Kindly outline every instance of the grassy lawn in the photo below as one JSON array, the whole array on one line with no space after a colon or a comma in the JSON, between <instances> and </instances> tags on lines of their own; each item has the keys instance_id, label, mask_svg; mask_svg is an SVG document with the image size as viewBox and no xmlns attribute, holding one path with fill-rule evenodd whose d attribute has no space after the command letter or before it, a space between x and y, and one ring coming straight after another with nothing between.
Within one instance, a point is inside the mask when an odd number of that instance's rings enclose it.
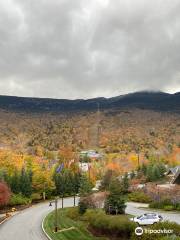
<instances>
[{"instance_id":1,"label":"grassy lawn","mask_svg":"<svg viewBox=\"0 0 180 240\"><path fill-rule=\"evenodd\" d=\"M107 238L99 237L95 237L87 230L87 226L86 222L78 220L73 220L71 219L66 216L67 209L63 209L58 210L58 221L60 228L61 229L73 227L75 228L67 231L56 233L53 232L54 228L54 212L52 212L45 218L44 225L45 230L48 234L53 240L107 240Z\"/></svg>"}]
</instances>

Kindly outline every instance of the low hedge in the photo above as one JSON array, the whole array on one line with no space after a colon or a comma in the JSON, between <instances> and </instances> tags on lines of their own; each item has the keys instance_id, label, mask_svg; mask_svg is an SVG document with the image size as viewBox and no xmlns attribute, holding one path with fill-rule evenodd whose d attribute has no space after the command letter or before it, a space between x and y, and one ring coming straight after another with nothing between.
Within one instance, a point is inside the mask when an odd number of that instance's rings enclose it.
<instances>
[{"instance_id":1,"label":"low hedge","mask_svg":"<svg viewBox=\"0 0 180 240\"><path fill-rule=\"evenodd\" d=\"M172 200L166 199L161 201L155 202L157 201L150 203L149 207L152 208L158 209L162 209L166 211L171 211L173 210L180 211L180 203L174 203L174 204L170 201Z\"/></svg>"},{"instance_id":2,"label":"low hedge","mask_svg":"<svg viewBox=\"0 0 180 240\"><path fill-rule=\"evenodd\" d=\"M137 225L129 220L127 216L125 215L116 215L118 216L107 215L101 210L102 211L92 210L87 210L87 211L84 215L85 220L87 220L89 224L90 229L91 229L96 233L99 235L103 235L117 237L127 238L129 239L134 230Z\"/></svg>"},{"instance_id":3,"label":"low hedge","mask_svg":"<svg viewBox=\"0 0 180 240\"><path fill-rule=\"evenodd\" d=\"M128 195L128 200L135 202L148 203L149 203L153 200L143 192L141 191L135 191L131 193Z\"/></svg>"},{"instance_id":4,"label":"low hedge","mask_svg":"<svg viewBox=\"0 0 180 240\"><path fill-rule=\"evenodd\" d=\"M80 218L80 214L78 208L76 207L71 207L73 208L68 208L67 211L66 215L68 215L66 216L74 220L78 220Z\"/></svg>"},{"instance_id":5,"label":"low hedge","mask_svg":"<svg viewBox=\"0 0 180 240\"><path fill-rule=\"evenodd\" d=\"M42 200L42 195L39 193L33 193L31 196L32 203L33 202L40 202L38 201Z\"/></svg>"},{"instance_id":6,"label":"low hedge","mask_svg":"<svg viewBox=\"0 0 180 240\"><path fill-rule=\"evenodd\" d=\"M10 201L8 205L11 206L22 205L26 205L31 203L31 199L28 198L23 196L24 195L18 194L13 194L11 197Z\"/></svg>"}]
</instances>

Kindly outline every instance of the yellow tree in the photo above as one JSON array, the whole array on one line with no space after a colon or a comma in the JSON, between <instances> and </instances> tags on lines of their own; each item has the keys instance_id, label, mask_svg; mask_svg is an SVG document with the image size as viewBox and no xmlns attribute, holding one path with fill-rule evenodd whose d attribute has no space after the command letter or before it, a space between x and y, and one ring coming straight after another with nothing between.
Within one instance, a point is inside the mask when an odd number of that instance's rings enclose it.
<instances>
[{"instance_id":1,"label":"yellow tree","mask_svg":"<svg viewBox=\"0 0 180 240\"><path fill-rule=\"evenodd\" d=\"M72 163L77 161L77 157L74 151L73 150L72 146L63 146L60 148L59 155L60 162L63 162L65 167L69 168L69 167L71 164Z\"/></svg>"}]
</instances>

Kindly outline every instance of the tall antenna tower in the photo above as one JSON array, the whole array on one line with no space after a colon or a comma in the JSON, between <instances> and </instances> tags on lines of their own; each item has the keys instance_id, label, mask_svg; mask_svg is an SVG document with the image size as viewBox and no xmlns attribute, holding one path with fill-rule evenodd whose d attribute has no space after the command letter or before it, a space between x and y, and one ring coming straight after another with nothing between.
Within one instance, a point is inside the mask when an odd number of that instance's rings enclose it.
<instances>
[{"instance_id":1,"label":"tall antenna tower","mask_svg":"<svg viewBox=\"0 0 180 240\"><path fill-rule=\"evenodd\" d=\"M97 102L97 130L95 131L97 131L96 146L98 149L99 147L100 133L100 104L101 103Z\"/></svg>"},{"instance_id":2,"label":"tall antenna tower","mask_svg":"<svg viewBox=\"0 0 180 240\"><path fill-rule=\"evenodd\" d=\"M93 123L94 122L91 126L89 130L89 148L97 148L97 149L99 148L100 132L100 104L99 102L95 103L97 104L97 109L95 113L94 119Z\"/></svg>"}]
</instances>

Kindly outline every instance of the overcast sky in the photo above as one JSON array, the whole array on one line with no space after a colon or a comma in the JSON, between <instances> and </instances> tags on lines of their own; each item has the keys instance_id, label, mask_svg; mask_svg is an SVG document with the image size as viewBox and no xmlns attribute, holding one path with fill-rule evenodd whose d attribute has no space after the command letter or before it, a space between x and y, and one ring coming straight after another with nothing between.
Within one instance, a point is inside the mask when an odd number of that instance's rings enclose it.
<instances>
[{"instance_id":1,"label":"overcast sky","mask_svg":"<svg viewBox=\"0 0 180 240\"><path fill-rule=\"evenodd\" d=\"M8 95L65 98L87 98L101 96L109 97L140 90L160 90L170 92L180 91L180 0L175 0L0 0L0 94Z\"/></svg>"}]
</instances>

